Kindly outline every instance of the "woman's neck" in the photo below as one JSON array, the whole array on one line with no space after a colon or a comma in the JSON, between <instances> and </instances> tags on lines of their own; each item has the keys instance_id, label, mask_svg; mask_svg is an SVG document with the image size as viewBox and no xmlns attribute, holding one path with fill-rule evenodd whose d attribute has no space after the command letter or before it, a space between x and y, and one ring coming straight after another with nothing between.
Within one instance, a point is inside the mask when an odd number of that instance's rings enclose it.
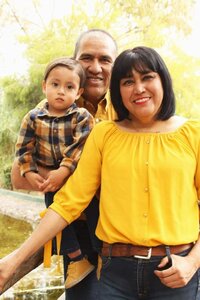
<instances>
[{"instance_id":1,"label":"woman's neck","mask_svg":"<svg viewBox=\"0 0 200 300\"><path fill-rule=\"evenodd\" d=\"M127 124L129 128L136 132L160 132L160 123L163 121L152 120L148 122L140 122L133 120L128 121L127 119Z\"/></svg>"},{"instance_id":2,"label":"woman's neck","mask_svg":"<svg viewBox=\"0 0 200 300\"><path fill-rule=\"evenodd\" d=\"M130 120L126 119L118 123L119 127L123 128L125 130L134 132L153 133L172 132L178 128L185 123L187 119L177 116L173 116L166 120L152 120L144 122L143 122L136 120Z\"/></svg>"}]
</instances>

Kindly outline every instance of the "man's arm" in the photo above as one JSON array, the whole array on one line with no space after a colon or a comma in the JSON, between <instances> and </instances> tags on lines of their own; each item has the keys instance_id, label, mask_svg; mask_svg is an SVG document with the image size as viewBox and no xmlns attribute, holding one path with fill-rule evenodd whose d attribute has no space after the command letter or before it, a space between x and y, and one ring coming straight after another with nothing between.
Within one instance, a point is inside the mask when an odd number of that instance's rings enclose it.
<instances>
[{"instance_id":1,"label":"man's arm","mask_svg":"<svg viewBox=\"0 0 200 300\"><path fill-rule=\"evenodd\" d=\"M15 158L12 166L11 173L11 181L13 188L17 189L32 190L33 190L33 188L29 182L28 182L26 178L21 176L20 172L20 168L18 162L18 158Z\"/></svg>"},{"instance_id":2,"label":"man's arm","mask_svg":"<svg viewBox=\"0 0 200 300\"><path fill-rule=\"evenodd\" d=\"M11 181L12 185L15 189L19 189L31 191L33 190L40 191L42 190L36 189L33 188L33 187L24 176L21 176L20 171L20 167L18 163L18 158L15 158L12 166L11 173ZM48 170L50 169L46 169L40 166L38 166L38 172L43 178L47 178L50 171Z\"/></svg>"}]
</instances>

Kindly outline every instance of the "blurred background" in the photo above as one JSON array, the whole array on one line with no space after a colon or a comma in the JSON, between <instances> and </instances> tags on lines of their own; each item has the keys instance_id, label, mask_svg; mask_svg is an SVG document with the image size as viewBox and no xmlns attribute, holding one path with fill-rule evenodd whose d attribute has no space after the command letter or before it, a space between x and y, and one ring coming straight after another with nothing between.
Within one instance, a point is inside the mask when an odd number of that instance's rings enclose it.
<instances>
[{"instance_id":1,"label":"blurred background","mask_svg":"<svg viewBox=\"0 0 200 300\"><path fill-rule=\"evenodd\" d=\"M117 41L120 52L125 49L140 45L153 47L159 52L166 62L172 75L173 79L177 102L177 113L190 118L199 118L200 114L200 40L198 36L198 31L200 27L200 1L184 0L92 0L0 0L0 121L0 188L12 189L10 178L11 165L14 157L14 148L21 120L24 114L38 103L43 97L41 87L42 75L47 62L59 56L72 56L75 42L80 33L91 28L99 28L109 31Z\"/></svg>"}]
</instances>

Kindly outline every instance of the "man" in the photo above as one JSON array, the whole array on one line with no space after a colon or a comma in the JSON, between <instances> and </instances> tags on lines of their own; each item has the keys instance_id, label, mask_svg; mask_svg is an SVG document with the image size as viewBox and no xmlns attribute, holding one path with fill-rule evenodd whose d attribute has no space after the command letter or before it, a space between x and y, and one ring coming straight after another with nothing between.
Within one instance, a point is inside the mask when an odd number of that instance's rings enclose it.
<instances>
[{"instance_id":1,"label":"man","mask_svg":"<svg viewBox=\"0 0 200 300\"><path fill-rule=\"evenodd\" d=\"M95 30L90 30L82 34L77 41L75 48L74 54L74 58L79 60L86 72L86 82L85 89L82 100L85 99L81 104L81 98L77 104L85 107L95 116L97 121L104 119L110 119L114 117L113 112L109 104L108 99L106 101L105 96L108 90L110 78L111 71L113 63L117 54L117 46L115 42L111 36L106 32L101 30L97 30L93 29Z\"/></svg>"},{"instance_id":2,"label":"man","mask_svg":"<svg viewBox=\"0 0 200 300\"><path fill-rule=\"evenodd\" d=\"M91 29L81 34L75 45L74 58L78 60L86 71L86 83L84 92L81 98L77 102L78 107L85 107L95 118L97 123L98 122L105 119L113 119L115 115L108 98L105 98L108 90L112 66L117 54L117 47L116 43L110 34L103 30L97 29ZM97 296L97 287L96 270L91 273L83 280L72 288L67 290L66 295L66 299L71 300L78 300L82 299L87 300L94 300ZM91 246L86 222L82 220L78 220L73 223L80 238L81 251L90 259L93 264L97 264L97 253L93 251ZM32 188L25 178L20 178L17 160L15 160L11 172L11 178L13 186L18 189L23 189L32 190ZM64 256L64 269L66 274L68 262ZM94 205L98 203L98 200L95 196L92 202ZM47 170L41 170L45 176ZM98 241L96 241L95 246L98 247Z\"/></svg>"},{"instance_id":3,"label":"man","mask_svg":"<svg viewBox=\"0 0 200 300\"><path fill-rule=\"evenodd\" d=\"M108 90L112 65L117 54L117 44L110 34L103 30L97 29L91 29L81 34L77 41L75 46L74 57L75 59L79 60L86 72L86 83L84 92L81 98L76 102L79 107L85 107L94 116L97 122L104 119L112 119L115 117L115 113L108 99L105 98L106 94ZM32 186L28 183L26 179L22 177L20 179L20 174L17 160L15 160L12 167L11 174L11 180L14 188L18 189L33 190ZM41 169L42 174L45 174L45 170Z\"/></svg>"}]
</instances>

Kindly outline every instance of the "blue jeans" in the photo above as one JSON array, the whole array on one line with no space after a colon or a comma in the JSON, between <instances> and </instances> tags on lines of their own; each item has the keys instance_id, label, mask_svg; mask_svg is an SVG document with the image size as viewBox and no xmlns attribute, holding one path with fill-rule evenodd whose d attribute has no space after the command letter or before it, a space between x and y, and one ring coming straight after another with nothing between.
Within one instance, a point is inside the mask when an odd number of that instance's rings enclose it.
<instances>
[{"instance_id":1,"label":"blue jeans","mask_svg":"<svg viewBox=\"0 0 200 300\"><path fill-rule=\"evenodd\" d=\"M61 245L61 249L60 254L63 255L67 255L81 248L80 247L80 246L75 233L72 225L70 225L65 228L64 228L62 232ZM49 207L53 202L53 198L56 192L49 192L45 193L45 203L46 207ZM56 241L57 240L53 239L53 253L56 254L57 252L56 245Z\"/></svg>"},{"instance_id":2,"label":"blue jeans","mask_svg":"<svg viewBox=\"0 0 200 300\"><path fill-rule=\"evenodd\" d=\"M70 262L69 258L66 254L80 248L83 255L88 257L88 259L92 264L96 266L97 264L98 251L101 249L102 242L96 237L95 232L96 227L98 219L99 209L99 200L94 196L89 206L85 209L85 213L87 217L87 222L85 221L75 220L71 225L66 227L62 232L61 247L61 254L63 255L64 267L64 278L66 281L66 276L68 265ZM76 285L69 289L65 289L65 300L78 300L82 299L87 300L97 300L98 292L98 288L99 284L96 275L96 267L95 270L89 274L89 275ZM45 194L45 203L47 207L53 203L53 198L55 193L49 192ZM53 241L53 253L57 253L55 239Z\"/></svg>"},{"instance_id":3,"label":"blue jeans","mask_svg":"<svg viewBox=\"0 0 200 300\"><path fill-rule=\"evenodd\" d=\"M174 300L200 300L200 296L199 277L200 273L198 270L187 285L181 288L172 289L162 284L157 276L153 273L162 258L163 257L154 256L147 260L130 257L131 258L119 257L102 257L102 265L101 276L99 282L99 295L98 300ZM187 254L188 250L178 254L183 256Z\"/></svg>"},{"instance_id":4,"label":"blue jeans","mask_svg":"<svg viewBox=\"0 0 200 300\"><path fill-rule=\"evenodd\" d=\"M89 237L90 237L91 243L91 247L92 245L94 251L99 252L101 248L102 244L102 242L96 237L95 232L98 220L99 212L99 200L94 196L91 202L85 210L84 212L85 212L87 219L88 231L84 233ZM61 245L61 249L60 254L63 255L67 255L81 248L81 246L79 242L78 234L79 234L78 230L76 228L76 220L69 225L65 228L63 229L62 234ZM53 198L56 192L49 192L45 193L45 203L46 207L49 207L53 202ZM53 243L53 253L57 253L56 248L56 242L54 238Z\"/></svg>"},{"instance_id":5,"label":"blue jeans","mask_svg":"<svg viewBox=\"0 0 200 300\"><path fill-rule=\"evenodd\" d=\"M66 300L98 300L98 288L99 284L96 275L96 270L95 270L92 272L80 282L76 285L71 288L66 290L65 297ZM103 299L106 300L108 299Z\"/></svg>"},{"instance_id":6,"label":"blue jeans","mask_svg":"<svg viewBox=\"0 0 200 300\"><path fill-rule=\"evenodd\" d=\"M80 282L71 288L65 290L65 299L68 300L98 300L98 289L99 285L96 274L96 267L95 270L92 272ZM81 221L79 220L74 222L74 228L80 243L81 249L83 254L88 256L88 258L92 264L97 265L97 252L94 252L88 232L88 227L85 221ZM69 260L67 256L63 256L64 262L64 276L66 280L66 272L68 267L69 261Z\"/></svg>"}]
</instances>

